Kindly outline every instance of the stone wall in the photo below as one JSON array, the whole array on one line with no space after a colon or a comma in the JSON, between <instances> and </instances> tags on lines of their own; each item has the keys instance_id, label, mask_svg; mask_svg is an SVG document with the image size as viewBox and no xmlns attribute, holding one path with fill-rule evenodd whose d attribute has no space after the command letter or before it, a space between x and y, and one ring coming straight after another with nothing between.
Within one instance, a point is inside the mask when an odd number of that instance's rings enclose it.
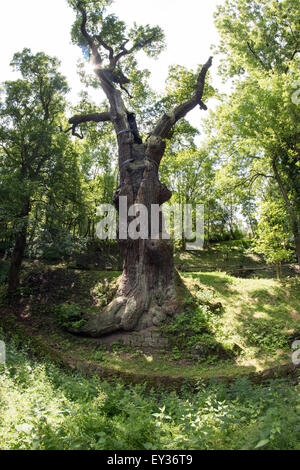
<instances>
[{"instance_id":1,"label":"stone wall","mask_svg":"<svg viewBox=\"0 0 300 470\"><path fill-rule=\"evenodd\" d=\"M155 349L163 349L167 347L169 342L167 338L163 337L159 331L154 329L147 329L138 332L134 332L129 335L125 338L123 338L124 343L129 345L133 347L149 347Z\"/></svg>"}]
</instances>

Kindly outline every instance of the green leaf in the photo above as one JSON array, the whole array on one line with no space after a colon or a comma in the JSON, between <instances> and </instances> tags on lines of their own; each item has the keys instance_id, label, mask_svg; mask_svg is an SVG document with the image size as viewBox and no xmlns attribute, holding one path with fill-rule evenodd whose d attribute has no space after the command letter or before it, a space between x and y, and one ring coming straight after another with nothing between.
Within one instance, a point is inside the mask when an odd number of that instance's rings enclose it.
<instances>
[{"instance_id":1,"label":"green leaf","mask_svg":"<svg viewBox=\"0 0 300 470\"><path fill-rule=\"evenodd\" d=\"M263 447L269 443L269 439L265 439L265 440L258 441L260 442L256 445L255 449L258 449Z\"/></svg>"},{"instance_id":2,"label":"green leaf","mask_svg":"<svg viewBox=\"0 0 300 470\"><path fill-rule=\"evenodd\" d=\"M16 426L16 430L20 432L22 432L26 434L30 434L33 428L33 426L32 424L24 423L25 424L18 425Z\"/></svg>"}]
</instances>

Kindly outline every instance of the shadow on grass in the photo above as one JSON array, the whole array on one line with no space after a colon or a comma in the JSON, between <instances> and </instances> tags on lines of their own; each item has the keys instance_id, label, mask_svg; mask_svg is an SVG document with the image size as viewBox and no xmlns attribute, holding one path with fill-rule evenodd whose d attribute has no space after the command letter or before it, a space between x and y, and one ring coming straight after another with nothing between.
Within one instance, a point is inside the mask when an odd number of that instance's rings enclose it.
<instances>
[{"instance_id":1,"label":"shadow on grass","mask_svg":"<svg viewBox=\"0 0 300 470\"><path fill-rule=\"evenodd\" d=\"M248 297L247 308L249 313L253 315L261 313L265 313L270 321L279 320L290 322L293 321L300 321L300 281L295 279L285 281L281 281L278 286L274 286L268 290L266 288L262 289L255 289L248 293Z\"/></svg>"},{"instance_id":2,"label":"shadow on grass","mask_svg":"<svg viewBox=\"0 0 300 470\"><path fill-rule=\"evenodd\" d=\"M36 262L33 266L29 265L24 268L20 287L15 296L4 301L3 307L7 309L10 308L13 313L31 326L42 330L55 331L57 327L54 313L56 308L65 305L70 307L74 306L81 314L97 312L102 306L102 304L111 300L110 296L114 294L113 281L119 276L120 272L108 271L77 271L73 269L67 269L62 266L51 266Z\"/></svg>"},{"instance_id":3,"label":"shadow on grass","mask_svg":"<svg viewBox=\"0 0 300 470\"><path fill-rule=\"evenodd\" d=\"M208 287L208 288L212 288L223 296L228 297L233 297L239 293L233 288L233 281L230 277L225 274L203 273L183 273L184 277L191 278L194 280L199 281L204 285Z\"/></svg>"}]
</instances>

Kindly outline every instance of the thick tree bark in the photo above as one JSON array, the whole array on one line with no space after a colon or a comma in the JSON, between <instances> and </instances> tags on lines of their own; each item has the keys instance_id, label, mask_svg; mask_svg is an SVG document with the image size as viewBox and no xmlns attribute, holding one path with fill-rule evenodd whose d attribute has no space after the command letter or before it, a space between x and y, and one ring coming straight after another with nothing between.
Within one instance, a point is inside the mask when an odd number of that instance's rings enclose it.
<instances>
[{"instance_id":1,"label":"thick tree bark","mask_svg":"<svg viewBox=\"0 0 300 470\"><path fill-rule=\"evenodd\" d=\"M291 225L294 238L296 253L297 259L300 267L300 229L298 220L288 196L288 195L285 189L279 173L276 164L276 158L273 158L272 162L272 166L275 178L277 182L281 192L284 201L290 217Z\"/></svg>"},{"instance_id":2,"label":"thick tree bark","mask_svg":"<svg viewBox=\"0 0 300 470\"><path fill-rule=\"evenodd\" d=\"M19 282L21 266L23 261L25 251L27 238L27 231L28 223L27 218L30 212L30 199L26 198L24 202L20 217L23 218L23 224L21 230L17 233L15 241L15 245L13 251L11 259L10 268L8 278L8 294L10 295L14 293L19 286Z\"/></svg>"},{"instance_id":3,"label":"thick tree bark","mask_svg":"<svg viewBox=\"0 0 300 470\"><path fill-rule=\"evenodd\" d=\"M126 196L128 207L134 204L142 204L147 208L149 216L148 225L149 239L128 240L119 240L124 261L123 272L117 295L113 302L99 315L92 318L82 330L82 332L97 336L119 330L132 331L160 325L166 318L179 312L180 306L177 300L174 265L173 260L173 246L171 240L151 239L151 204L161 205L171 197L171 193L159 180L158 173L159 155L164 153L165 144L159 139L157 145L132 144L132 155L135 159L121 168L120 186L115 194L114 201L118 208L119 198Z\"/></svg>"}]
</instances>

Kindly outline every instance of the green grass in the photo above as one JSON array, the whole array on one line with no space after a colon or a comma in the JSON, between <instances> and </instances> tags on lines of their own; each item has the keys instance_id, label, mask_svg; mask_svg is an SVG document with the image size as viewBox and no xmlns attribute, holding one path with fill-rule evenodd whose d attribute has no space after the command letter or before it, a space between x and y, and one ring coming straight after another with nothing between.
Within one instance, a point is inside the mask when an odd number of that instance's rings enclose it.
<instances>
[{"instance_id":1,"label":"green grass","mask_svg":"<svg viewBox=\"0 0 300 470\"><path fill-rule=\"evenodd\" d=\"M26 350L17 348L11 341L8 345L6 366L0 366L0 449L5 450L67 450L80 449L95 450L192 449L253 449L259 446L265 449L300 449L300 403L299 386L293 386L287 381L279 380L270 382L267 387L253 385L245 379L237 381L227 387L218 383L206 386L199 380L196 392L192 393L183 387L179 392L166 393L162 390L148 391L141 385L128 388L122 382L108 383L95 376L88 378L77 372L66 372L46 360L39 362L30 359Z\"/></svg>"},{"instance_id":2,"label":"green grass","mask_svg":"<svg viewBox=\"0 0 300 470\"><path fill-rule=\"evenodd\" d=\"M280 281L272 279L243 279L230 276L224 273L214 272L216 273L195 273L185 274L186 283L192 291L198 286L204 294L208 288L215 301L219 301L223 307L223 314L217 319L211 318L211 328L216 340L225 347L236 345L240 350L240 354L236 361L237 365L246 366L253 366L258 370L262 369L270 362L286 358L291 350L291 345L295 336L300 336L300 278L286 278Z\"/></svg>"},{"instance_id":3,"label":"green grass","mask_svg":"<svg viewBox=\"0 0 300 470\"><path fill-rule=\"evenodd\" d=\"M175 264L183 269L192 269L193 267L204 271L207 270L223 270L229 267L235 268L244 267L250 267L255 268L263 266L265 264L262 257L251 250L251 243L247 240L236 240L238 241L225 242L212 244L209 248L205 248L199 251L179 251L175 252Z\"/></svg>"}]
</instances>

